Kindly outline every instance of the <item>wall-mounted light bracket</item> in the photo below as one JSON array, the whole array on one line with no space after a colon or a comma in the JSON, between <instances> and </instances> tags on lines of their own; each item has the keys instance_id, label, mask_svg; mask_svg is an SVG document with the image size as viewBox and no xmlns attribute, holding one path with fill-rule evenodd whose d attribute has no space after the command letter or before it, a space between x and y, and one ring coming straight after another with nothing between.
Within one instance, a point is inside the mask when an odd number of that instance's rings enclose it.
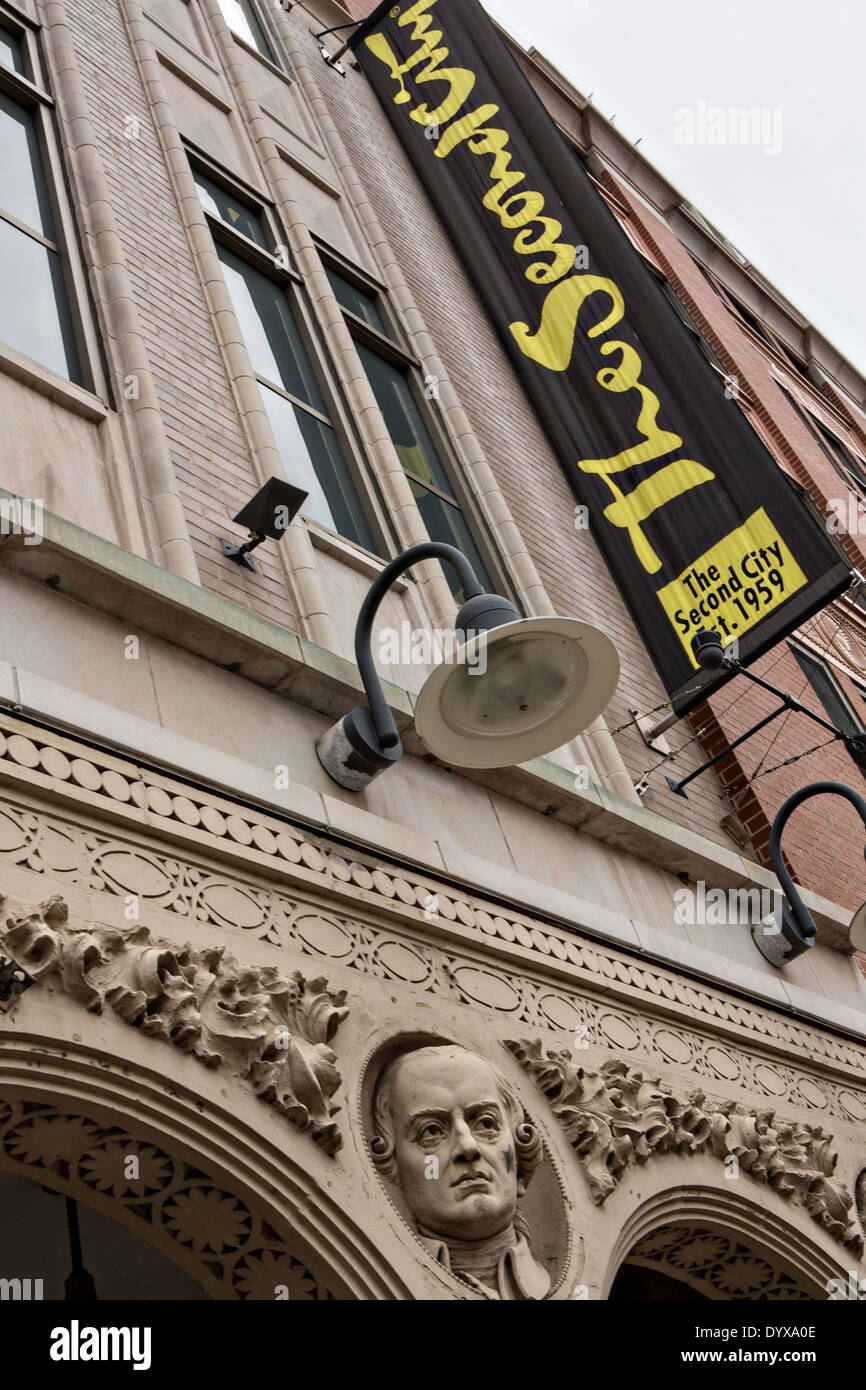
<instances>
[{"instance_id":1,"label":"wall-mounted light bracket","mask_svg":"<svg viewBox=\"0 0 866 1390\"><path fill-rule=\"evenodd\" d=\"M785 712L797 712L805 715L844 742L848 752L859 766L866 768L866 730L855 734L848 734L803 705L797 698L779 689L746 668L736 659L725 654L719 635L714 630L698 632L692 641L692 648L699 666L707 670L717 670L724 668L735 674L744 676L754 684L774 695L781 702L779 706L683 779L677 781L667 776L665 780L672 792L686 799L685 787L731 752Z\"/></svg>"},{"instance_id":2,"label":"wall-mounted light bracket","mask_svg":"<svg viewBox=\"0 0 866 1390\"><path fill-rule=\"evenodd\" d=\"M308 497L307 492L290 484L283 479L271 478L233 519L235 523L248 529L250 533L249 539L241 546L222 538L220 543L223 556L254 573L256 568L249 554L268 538L280 540Z\"/></svg>"}]
</instances>

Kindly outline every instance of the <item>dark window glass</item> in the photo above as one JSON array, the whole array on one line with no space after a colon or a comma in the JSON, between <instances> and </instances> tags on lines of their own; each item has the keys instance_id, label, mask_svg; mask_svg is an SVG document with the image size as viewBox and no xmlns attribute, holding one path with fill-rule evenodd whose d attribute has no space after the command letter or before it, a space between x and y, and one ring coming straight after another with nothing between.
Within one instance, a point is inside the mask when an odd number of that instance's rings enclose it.
<instances>
[{"instance_id":1,"label":"dark window glass","mask_svg":"<svg viewBox=\"0 0 866 1390\"><path fill-rule=\"evenodd\" d=\"M0 26L0 63L18 72L23 74L23 58L20 44L17 38L4 28Z\"/></svg>"},{"instance_id":2,"label":"dark window glass","mask_svg":"<svg viewBox=\"0 0 866 1390\"><path fill-rule=\"evenodd\" d=\"M61 375L78 382L82 379L58 253L0 218L0 339Z\"/></svg>"},{"instance_id":3,"label":"dark window glass","mask_svg":"<svg viewBox=\"0 0 866 1390\"><path fill-rule=\"evenodd\" d=\"M816 417L810 416L809 423L830 451L836 454L841 461L844 468L855 476L862 486L866 486L866 464L851 452L842 441L829 431Z\"/></svg>"},{"instance_id":4,"label":"dark window glass","mask_svg":"<svg viewBox=\"0 0 866 1390\"><path fill-rule=\"evenodd\" d=\"M406 474L431 539L452 543L465 553L475 569L479 579L488 589L492 587L484 565L456 500L448 478L403 372L359 342L357 349L382 413L396 452ZM459 582L451 567L445 567L445 573L456 597L461 597Z\"/></svg>"},{"instance_id":5,"label":"dark window glass","mask_svg":"<svg viewBox=\"0 0 866 1390\"><path fill-rule=\"evenodd\" d=\"M54 243L54 226L33 116L28 110L0 92L0 339L61 375L80 383L82 378L58 249Z\"/></svg>"},{"instance_id":6,"label":"dark window glass","mask_svg":"<svg viewBox=\"0 0 866 1390\"><path fill-rule=\"evenodd\" d=\"M5 213L39 232L50 240L54 240L54 228L43 173L33 117L30 111L0 92L0 168L0 207Z\"/></svg>"},{"instance_id":7,"label":"dark window glass","mask_svg":"<svg viewBox=\"0 0 866 1390\"><path fill-rule=\"evenodd\" d=\"M359 289L331 268L326 267L327 274L337 299L342 307L363 320L369 325L386 336L387 330L379 314L374 297Z\"/></svg>"},{"instance_id":8,"label":"dark window glass","mask_svg":"<svg viewBox=\"0 0 866 1390\"><path fill-rule=\"evenodd\" d=\"M250 0L218 0L226 22L232 31L272 62L275 60L273 51L267 39Z\"/></svg>"},{"instance_id":9,"label":"dark window glass","mask_svg":"<svg viewBox=\"0 0 866 1390\"><path fill-rule=\"evenodd\" d=\"M839 686L824 663L797 647L792 647L796 659L822 704L831 722L844 732L850 734L862 732L863 724L858 724Z\"/></svg>"},{"instance_id":10,"label":"dark window glass","mask_svg":"<svg viewBox=\"0 0 866 1390\"><path fill-rule=\"evenodd\" d=\"M261 215L248 205L231 194L197 170L192 171L203 207L226 223L258 244L266 250L270 250Z\"/></svg>"},{"instance_id":11,"label":"dark window glass","mask_svg":"<svg viewBox=\"0 0 866 1390\"><path fill-rule=\"evenodd\" d=\"M262 392L263 400L279 449L288 481L310 493L303 509L304 513L370 550L376 549L320 389L283 289L223 247L218 248L230 294Z\"/></svg>"},{"instance_id":12,"label":"dark window glass","mask_svg":"<svg viewBox=\"0 0 866 1390\"><path fill-rule=\"evenodd\" d=\"M722 363L701 332L691 314L679 297L666 277L649 264L649 269L659 284L665 297L674 309L683 324L697 341L706 357L720 372L725 373L725 369Z\"/></svg>"},{"instance_id":13,"label":"dark window glass","mask_svg":"<svg viewBox=\"0 0 866 1390\"><path fill-rule=\"evenodd\" d=\"M755 333L771 346L775 346L767 331L755 314L731 293L727 291L728 296L739 314Z\"/></svg>"},{"instance_id":14,"label":"dark window glass","mask_svg":"<svg viewBox=\"0 0 866 1390\"><path fill-rule=\"evenodd\" d=\"M306 352L284 290L262 273L225 248L219 246L218 253L223 264L229 289L255 371L268 381L281 385L289 394L324 415L328 413L317 380Z\"/></svg>"},{"instance_id":15,"label":"dark window glass","mask_svg":"<svg viewBox=\"0 0 866 1390\"><path fill-rule=\"evenodd\" d=\"M815 417L800 406L790 392L782 384L777 383L788 401L835 469L847 483L866 496L866 464L860 460Z\"/></svg>"},{"instance_id":16,"label":"dark window glass","mask_svg":"<svg viewBox=\"0 0 866 1390\"><path fill-rule=\"evenodd\" d=\"M370 550L375 550L373 539L359 505L357 494L333 427L304 410L261 383L263 400L289 481L310 493L302 511L307 515Z\"/></svg>"}]
</instances>

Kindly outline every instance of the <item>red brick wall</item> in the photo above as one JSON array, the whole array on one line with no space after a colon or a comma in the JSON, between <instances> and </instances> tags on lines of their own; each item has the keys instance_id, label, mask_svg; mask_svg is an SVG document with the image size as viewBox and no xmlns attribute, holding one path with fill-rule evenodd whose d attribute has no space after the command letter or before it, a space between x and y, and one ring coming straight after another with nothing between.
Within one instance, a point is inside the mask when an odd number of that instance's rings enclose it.
<instances>
[{"instance_id":1,"label":"red brick wall","mask_svg":"<svg viewBox=\"0 0 866 1390\"><path fill-rule=\"evenodd\" d=\"M617 191L630 208L631 216L704 335L749 398L763 434L779 461L807 490L825 514L829 500L846 496L846 487L780 389L769 366L783 366L714 291L674 232L617 182ZM719 775L760 856L766 860L770 825L781 803L798 788L818 780L840 780L866 796L866 780L840 742L782 768L777 765L832 737L803 714L788 712L720 764ZM866 899L866 866L863 851L865 833L854 811L839 800L821 797L797 810L785 833L784 846L793 875L799 882L853 909ZM800 632L813 654L829 660L831 672L866 726L866 704L851 677L858 675L866 688L866 626L847 608L837 603ZM779 704L772 696L738 677L691 719L709 756L734 739ZM786 642L755 664L754 671L797 698L815 713L828 717ZM864 536L839 535L855 566L866 573ZM812 389L791 366L791 383L809 393ZM861 436L861 424L852 413L846 420L854 435ZM829 405L815 390L815 404ZM842 396L830 398L844 409Z\"/></svg>"}]
</instances>

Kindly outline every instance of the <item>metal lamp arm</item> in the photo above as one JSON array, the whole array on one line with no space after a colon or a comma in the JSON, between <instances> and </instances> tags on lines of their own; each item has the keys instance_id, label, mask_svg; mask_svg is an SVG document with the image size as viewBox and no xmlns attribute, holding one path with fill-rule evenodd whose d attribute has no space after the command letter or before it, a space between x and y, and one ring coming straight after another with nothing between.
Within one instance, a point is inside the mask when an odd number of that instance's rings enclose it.
<instances>
[{"instance_id":1,"label":"metal lamp arm","mask_svg":"<svg viewBox=\"0 0 866 1390\"><path fill-rule=\"evenodd\" d=\"M808 799L818 794L836 794L848 800L857 810L862 822L866 827L866 800L857 792L845 784L829 781L824 781L808 785L794 793L782 806L774 820L770 835L769 848L774 869L790 906L801 935L805 938L816 937L817 930L811 915L802 900L784 863L781 847L782 832L792 812Z\"/></svg>"},{"instance_id":2,"label":"metal lamp arm","mask_svg":"<svg viewBox=\"0 0 866 1390\"><path fill-rule=\"evenodd\" d=\"M474 598L485 592L468 560L457 548L446 543L429 541L411 547L386 565L371 586L361 606L355 631L355 657L372 715L377 736L383 749L395 748L399 742L399 735L393 716L386 700L372 654L371 644L373 623L379 607L386 593L396 578L417 563L427 559L437 559L451 565L457 573L466 599Z\"/></svg>"}]
</instances>

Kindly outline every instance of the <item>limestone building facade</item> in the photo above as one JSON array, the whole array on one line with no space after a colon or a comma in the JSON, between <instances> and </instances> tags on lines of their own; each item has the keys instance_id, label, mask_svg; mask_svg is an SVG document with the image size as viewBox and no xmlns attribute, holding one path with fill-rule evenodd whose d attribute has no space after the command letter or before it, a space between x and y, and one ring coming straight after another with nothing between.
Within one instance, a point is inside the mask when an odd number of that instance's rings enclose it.
<instances>
[{"instance_id":1,"label":"limestone building facade","mask_svg":"<svg viewBox=\"0 0 866 1390\"><path fill-rule=\"evenodd\" d=\"M0 440L0 1211L6 1232L0 1278L44 1280L46 1297L126 1298L347 1300L828 1299L866 1281L866 982L848 943L850 911L865 897L860 828L815 812L792 835L790 861L819 932L816 946L780 971L758 953L741 909L777 887L765 853L769 823L788 789L823 776L860 783L859 769L834 747L763 783L748 775L805 749L799 724L695 781L686 802L668 792L663 771L686 775L763 711L733 712L732 686L666 737L679 752L660 772L634 715L660 720L665 692L590 534L574 529L574 498L453 249L357 66L324 62L353 12L323 0L0 0L1 179ZM614 639L623 669L615 700L572 746L522 766L468 773L432 760L414 732L414 701L429 670L405 653L380 667L406 756L362 793L341 789L318 762L316 740L364 696L352 648L358 608L388 559L429 538L455 543L526 615L583 617ZM534 51L518 59L604 195L741 393L756 428L818 506L858 493L866 446L863 379ZM803 698L834 688L854 723L866 680L862 610L843 598L798 636L772 677L784 685L810 660L829 676ZM453 623L457 603L443 568L426 561L395 583L377 619L383 631L424 633ZM271 476L302 486L309 499L280 542L260 545L250 572L222 554L246 535L231 519ZM857 565L857 532L841 537Z\"/></svg>"}]
</instances>

